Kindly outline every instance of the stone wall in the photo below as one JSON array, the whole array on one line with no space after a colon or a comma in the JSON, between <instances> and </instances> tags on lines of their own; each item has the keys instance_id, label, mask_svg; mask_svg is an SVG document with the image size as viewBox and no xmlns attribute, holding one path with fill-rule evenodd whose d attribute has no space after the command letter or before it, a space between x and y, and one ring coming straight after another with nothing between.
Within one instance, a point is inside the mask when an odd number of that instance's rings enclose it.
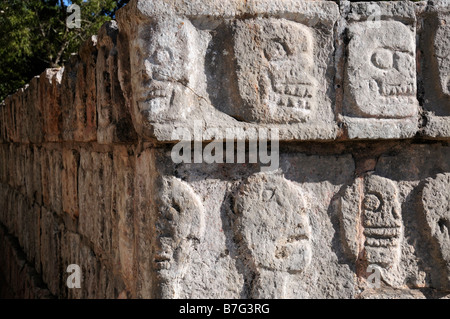
<instances>
[{"instance_id":1,"label":"stone wall","mask_svg":"<svg viewBox=\"0 0 450 319\"><path fill-rule=\"evenodd\" d=\"M350 3L326 1L193 1L133 0L117 13L117 21L106 23L62 69L49 69L2 103L0 112L0 296L34 298L442 298L450 293L450 5L448 1ZM68 266L74 264L81 266L81 288L67 288Z\"/></svg>"}]
</instances>

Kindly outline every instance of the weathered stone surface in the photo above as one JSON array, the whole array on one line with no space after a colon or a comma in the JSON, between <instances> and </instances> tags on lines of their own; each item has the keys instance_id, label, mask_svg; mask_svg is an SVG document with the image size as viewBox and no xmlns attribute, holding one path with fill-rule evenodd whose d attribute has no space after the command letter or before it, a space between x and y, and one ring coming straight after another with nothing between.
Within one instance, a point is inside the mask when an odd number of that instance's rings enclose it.
<instances>
[{"instance_id":1,"label":"weathered stone surface","mask_svg":"<svg viewBox=\"0 0 450 319\"><path fill-rule=\"evenodd\" d=\"M99 32L97 39L97 49L98 51L96 64L97 110L98 122L97 137L98 143L129 142L137 138L136 132L134 131L130 113L125 102L118 78L118 52L117 47L118 29L116 21L111 21L103 25Z\"/></svg>"},{"instance_id":2,"label":"weathered stone surface","mask_svg":"<svg viewBox=\"0 0 450 319\"><path fill-rule=\"evenodd\" d=\"M52 142L56 142L61 140L62 122L61 112L62 108L61 99L61 81L64 68L58 69L48 69L41 74L39 80L39 98L40 108L42 112L45 141Z\"/></svg>"},{"instance_id":3,"label":"weathered stone surface","mask_svg":"<svg viewBox=\"0 0 450 319\"><path fill-rule=\"evenodd\" d=\"M119 21L106 23L95 37L90 38L64 68L48 70L0 104L0 286L4 280L12 296L30 298L52 296L62 298L447 298L450 287L448 194L450 167L448 92L448 0L353 3L347 1L249 0L197 1L133 0L117 14ZM67 287L67 265L78 264L82 272L81 289ZM264 148L270 144L271 168L264 165ZM183 145L187 160L180 162L174 155ZM223 154L219 147L238 149L238 154ZM173 144L191 137L196 143ZM259 162L252 160L257 145Z\"/></svg>"},{"instance_id":4,"label":"weathered stone surface","mask_svg":"<svg viewBox=\"0 0 450 319\"><path fill-rule=\"evenodd\" d=\"M178 298L182 295L180 289L185 278L188 269L191 265L191 260L199 244L203 239L203 234L205 230L204 209L202 204L199 198L187 184L173 177L162 179L159 208L156 227L156 242L157 246L154 258L159 278L160 292L160 298Z\"/></svg>"},{"instance_id":5,"label":"weathered stone surface","mask_svg":"<svg viewBox=\"0 0 450 319\"><path fill-rule=\"evenodd\" d=\"M416 97L417 90L416 83L415 29L414 25L415 17L414 7L412 3L402 2L395 6L390 3L362 3L350 4L348 18L347 36L349 40L346 50L348 55L346 60L344 84L344 105L343 109L344 121L347 126L349 138L401 138L413 136L418 130L417 118L419 109Z\"/></svg>"},{"instance_id":6,"label":"weathered stone surface","mask_svg":"<svg viewBox=\"0 0 450 319\"><path fill-rule=\"evenodd\" d=\"M450 4L446 1L430 1L424 10L418 10L418 14L423 20L423 24L419 33L422 70L423 75L422 92L424 102L423 106L425 110L426 122L422 132L424 136L435 138L444 138L450 136L450 54Z\"/></svg>"},{"instance_id":7,"label":"weathered stone surface","mask_svg":"<svg viewBox=\"0 0 450 319\"><path fill-rule=\"evenodd\" d=\"M303 196L296 186L285 180L282 176L256 175L249 178L239 190L235 202L235 211L237 215L237 232L242 239L241 248L245 254L249 254L247 263L255 268L255 283L252 293L252 297L275 298L283 298L296 297L288 294L284 291L288 282L295 280L295 275L304 271L311 264L312 254L310 242L311 238L311 228L307 209L307 205Z\"/></svg>"},{"instance_id":8,"label":"weathered stone surface","mask_svg":"<svg viewBox=\"0 0 450 319\"><path fill-rule=\"evenodd\" d=\"M40 258L42 265L42 275L44 282L46 282L51 293L57 295L60 293L61 285L64 281L62 279L63 275L60 255L61 253L61 237L62 225L59 224L54 213L42 207L41 212L41 221L40 225L41 229L40 244L40 251L41 255Z\"/></svg>"},{"instance_id":9,"label":"weathered stone surface","mask_svg":"<svg viewBox=\"0 0 450 319\"><path fill-rule=\"evenodd\" d=\"M439 174L433 179L427 182L422 192L422 200L424 215L425 213L426 228L430 235L437 251L436 254L443 265L444 271L441 272L440 285L448 289L450 286L450 204L450 196L448 191L450 188L450 174L446 173L447 174Z\"/></svg>"},{"instance_id":10,"label":"weathered stone surface","mask_svg":"<svg viewBox=\"0 0 450 319\"><path fill-rule=\"evenodd\" d=\"M27 122L21 124L26 130L26 137L21 141L29 141L32 143L42 143L44 135L43 128L43 121L41 105L39 102L39 85L40 79L38 75L32 79L27 86L24 91L24 100L23 102L25 107L23 111L24 112L24 116L23 120Z\"/></svg>"},{"instance_id":11,"label":"weathered stone surface","mask_svg":"<svg viewBox=\"0 0 450 319\"><path fill-rule=\"evenodd\" d=\"M135 195L133 199L135 219L135 235L136 245L135 249L136 271L135 275L136 297L141 298L154 298L157 290L155 277L156 265L153 259L153 254L155 241L154 237L156 233L155 226L155 210L158 208L151 205L153 196L156 190L155 179L155 167L154 150L147 149L136 155L136 167L134 179L134 183Z\"/></svg>"},{"instance_id":12,"label":"weathered stone surface","mask_svg":"<svg viewBox=\"0 0 450 319\"><path fill-rule=\"evenodd\" d=\"M133 296L135 296L136 290L136 283L134 279L136 274L135 255L135 221L133 201L135 188L134 187L134 180L135 160L132 155L132 151L125 146L119 146L114 149L113 159L112 208L113 221L116 226L113 230L113 241L114 265L118 265L120 274L123 278L127 291Z\"/></svg>"},{"instance_id":13,"label":"weathered stone surface","mask_svg":"<svg viewBox=\"0 0 450 319\"><path fill-rule=\"evenodd\" d=\"M403 228L400 203L398 196L399 191L396 185L390 179L371 174L357 179L354 184L346 190L341 203L341 223L343 235L348 252L355 263L360 276L365 273L368 266L379 266L384 280L389 284L394 286L398 285L398 266L401 253L401 243L403 239Z\"/></svg>"},{"instance_id":14,"label":"weathered stone surface","mask_svg":"<svg viewBox=\"0 0 450 319\"><path fill-rule=\"evenodd\" d=\"M93 141L97 139L96 88L96 70L95 66L97 55L97 36L93 36L83 44L79 50L79 54L71 56L70 60L64 68L64 72L61 81L61 90L67 93L61 95L62 119L62 136L65 141Z\"/></svg>"},{"instance_id":15,"label":"weathered stone surface","mask_svg":"<svg viewBox=\"0 0 450 319\"><path fill-rule=\"evenodd\" d=\"M333 97L334 88L328 80L333 72L333 39L332 26L338 17L337 6L330 2L313 3L300 1L295 7L289 2L278 3L287 10L283 14L271 7L259 6L253 3L243 10L247 12L257 11L268 15L267 19L242 19L234 12L231 21L208 19L201 15L194 18L187 12L174 14L178 4L168 7L166 15L157 14L153 4L137 1L117 15L123 38L122 53L125 58L129 55L129 64L123 62L121 83L132 109L133 124L140 135L162 141L176 141L182 139L172 134L175 128L184 128L193 131L193 124L196 120L205 122L205 127L240 129L257 128L261 124L269 124L280 129L281 140L293 140L298 139L319 140L336 138L338 130L330 101ZM201 8L211 16L224 8L213 2L210 9L208 4ZM323 36L314 37L318 32ZM230 1L230 6L237 5Z\"/></svg>"},{"instance_id":16,"label":"weathered stone surface","mask_svg":"<svg viewBox=\"0 0 450 319\"><path fill-rule=\"evenodd\" d=\"M60 213L62 210L62 193L61 174L63 169L62 154L60 149L48 149L42 148L40 153L41 155L41 170L42 192L42 200L45 207L55 212Z\"/></svg>"},{"instance_id":17,"label":"weathered stone surface","mask_svg":"<svg viewBox=\"0 0 450 319\"><path fill-rule=\"evenodd\" d=\"M62 193L62 210L67 213L73 218L77 218L79 214L78 189L78 172L80 161L80 157L79 153L75 150L71 149L63 149L62 154L62 160L63 168L61 173Z\"/></svg>"},{"instance_id":18,"label":"weathered stone surface","mask_svg":"<svg viewBox=\"0 0 450 319\"><path fill-rule=\"evenodd\" d=\"M78 173L78 187L79 191L78 195L79 207L79 226L78 230L80 234L86 236L98 250L110 256L111 252L112 224L111 210L112 182L112 153L100 153L82 149L80 153L80 167Z\"/></svg>"}]
</instances>

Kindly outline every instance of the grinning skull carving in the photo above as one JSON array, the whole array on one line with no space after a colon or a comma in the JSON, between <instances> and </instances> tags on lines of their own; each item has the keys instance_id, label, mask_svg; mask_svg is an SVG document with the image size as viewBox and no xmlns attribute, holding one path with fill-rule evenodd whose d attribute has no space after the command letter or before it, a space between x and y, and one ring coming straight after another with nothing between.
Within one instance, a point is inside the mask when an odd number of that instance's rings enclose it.
<instances>
[{"instance_id":1,"label":"grinning skull carving","mask_svg":"<svg viewBox=\"0 0 450 319\"><path fill-rule=\"evenodd\" d=\"M205 226L204 213L204 209L201 201L189 185L175 178L165 178L163 181L163 193L161 197L160 210L160 217L157 222L158 246L155 257L156 268L158 269L158 274L162 280L162 285L161 298L175 298L179 296L179 282L184 276L190 263L191 256L194 249L202 239Z\"/></svg>"},{"instance_id":2,"label":"grinning skull carving","mask_svg":"<svg viewBox=\"0 0 450 319\"><path fill-rule=\"evenodd\" d=\"M238 218L238 230L246 247L250 250L252 258L258 268L267 270L294 273L302 272L311 262L311 231L304 198L294 185L280 176L264 175L251 176L242 187L235 202L235 208Z\"/></svg>"},{"instance_id":3,"label":"grinning skull carving","mask_svg":"<svg viewBox=\"0 0 450 319\"><path fill-rule=\"evenodd\" d=\"M137 129L146 133L153 123L163 123L186 118L191 109L194 100L192 90L195 85L197 73L201 68L199 60L194 53L198 39L198 34L196 29L189 20L169 16L164 19L150 20L146 23L137 23L135 32L133 32L130 41L131 52L130 56L131 70L131 83L134 97L133 106L134 117L140 119L134 123L143 123L143 127Z\"/></svg>"},{"instance_id":4,"label":"grinning skull carving","mask_svg":"<svg viewBox=\"0 0 450 319\"><path fill-rule=\"evenodd\" d=\"M398 190L395 184L391 180L375 175L367 175L362 179L358 179L352 186L348 188L341 202L341 215L344 234L348 247L352 256L356 260L362 256L364 256L368 264L377 265L385 269L389 269L398 264L401 253L401 243L403 236L403 228L401 216L401 209L398 197Z\"/></svg>"},{"instance_id":5,"label":"grinning skull carving","mask_svg":"<svg viewBox=\"0 0 450 319\"><path fill-rule=\"evenodd\" d=\"M349 28L348 60L346 69L345 88L346 114L359 117L400 118L410 117L416 115L418 111L416 96L415 40L414 35L406 25L396 21L367 21L352 24Z\"/></svg>"},{"instance_id":6,"label":"grinning skull carving","mask_svg":"<svg viewBox=\"0 0 450 319\"><path fill-rule=\"evenodd\" d=\"M259 19L236 21L234 33L234 48L236 57L238 89L244 108L237 109L235 116L249 122L274 123L282 123L303 122L309 117L311 112L315 107L315 98L316 82L312 74L313 63L313 35L307 26L283 19Z\"/></svg>"}]
</instances>

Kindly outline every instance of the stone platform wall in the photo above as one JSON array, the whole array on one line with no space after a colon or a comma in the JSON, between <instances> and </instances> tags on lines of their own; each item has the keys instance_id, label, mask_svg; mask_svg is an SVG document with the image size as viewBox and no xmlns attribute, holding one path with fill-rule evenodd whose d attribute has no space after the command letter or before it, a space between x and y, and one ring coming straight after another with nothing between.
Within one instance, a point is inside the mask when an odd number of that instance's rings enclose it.
<instances>
[{"instance_id":1,"label":"stone platform wall","mask_svg":"<svg viewBox=\"0 0 450 319\"><path fill-rule=\"evenodd\" d=\"M0 105L0 296L27 298L438 298L450 294L450 2L444 1L359 3L323 1L161 1L133 0L117 13L117 20L104 25L62 69L48 69ZM81 288L67 288L68 265L79 265L82 273ZM260 150L269 144L270 156ZM235 152L229 158L223 148Z\"/></svg>"}]
</instances>

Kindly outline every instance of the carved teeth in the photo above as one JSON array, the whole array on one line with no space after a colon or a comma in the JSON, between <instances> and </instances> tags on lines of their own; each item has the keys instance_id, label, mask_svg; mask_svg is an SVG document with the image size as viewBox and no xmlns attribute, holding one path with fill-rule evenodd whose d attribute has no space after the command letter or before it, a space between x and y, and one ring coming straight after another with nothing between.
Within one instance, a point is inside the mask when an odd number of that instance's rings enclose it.
<instances>
[{"instance_id":1,"label":"carved teeth","mask_svg":"<svg viewBox=\"0 0 450 319\"><path fill-rule=\"evenodd\" d=\"M392 85L382 84L380 87L380 94L384 95L385 96L395 96L410 95L414 95L415 93L414 85L413 84L401 85Z\"/></svg>"},{"instance_id":2,"label":"carved teeth","mask_svg":"<svg viewBox=\"0 0 450 319\"><path fill-rule=\"evenodd\" d=\"M274 91L279 93L302 98L306 97L311 98L312 96L312 92L311 88L307 85L301 84L278 84L274 85Z\"/></svg>"},{"instance_id":3,"label":"carved teeth","mask_svg":"<svg viewBox=\"0 0 450 319\"><path fill-rule=\"evenodd\" d=\"M376 247L388 247L397 246L398 244L398 238L379 239L377 238L367 238L366 237L365 246Z\"/></svg>"}]
</instances>

